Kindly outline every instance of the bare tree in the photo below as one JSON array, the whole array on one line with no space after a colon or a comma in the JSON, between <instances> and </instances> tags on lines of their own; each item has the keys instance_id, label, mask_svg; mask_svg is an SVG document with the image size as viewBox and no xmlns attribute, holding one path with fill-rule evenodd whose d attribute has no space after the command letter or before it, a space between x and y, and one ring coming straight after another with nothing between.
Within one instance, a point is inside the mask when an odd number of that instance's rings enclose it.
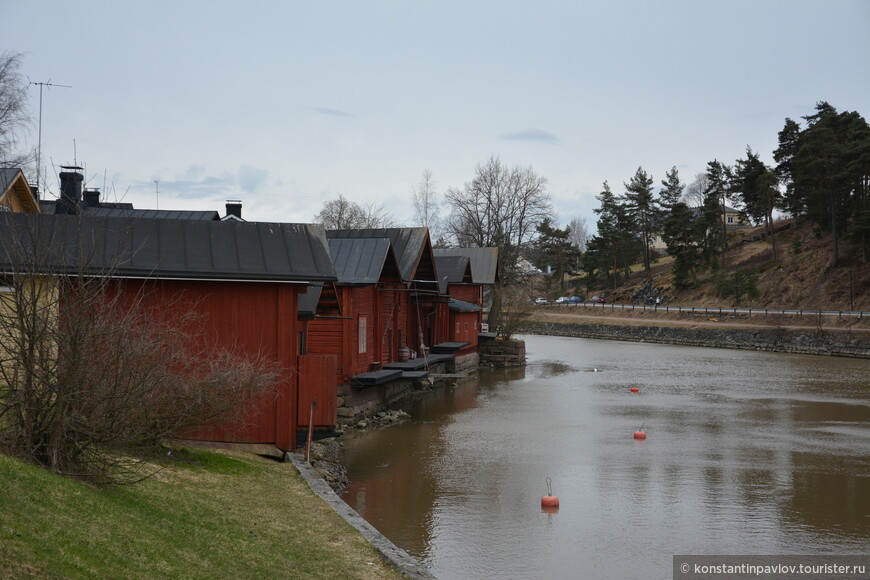
<instances>
[{"instance_id":1,"label":"bare tree","mask_svg":"<svg viewBox=\"0 0 870 580\"><path fill-rule=\"evenodd\" d=\"M413 197L415 212L415 219L416 223L429 229L430 233L430 237L434 240L441 238L443 233L440 216L440 211L437 192L435 188L435 182L429 169L427 169L423 172L420 184L413 189Z\"/></svg>"},{"instance_id":2,"label":"bare tree","mask_svg":"<svg viewBox=\"0 0 870 580\"><path fill-rule=\"evenodd\" d=\"M77 476L99 483L135 481L150 475L148 456L166 438L178 436L191 427L238 420L251 410L245 402L272 394L277 373L264 359L213 348L205 338L203 321L191 313L168 319L177 313L194 311L184 305L161 307L159 312L145 307L142 292L130 292L113 279L111 269L99 273L87 272L87 256L78 254L78 272L69 273L69 256L76 254L74 247L48 247L49 232L39 231L39 218L23 223L9 215L1 217L5 242L0 254L5 279L0 294L0 448L62 474Z\"/></svg>"},{"instance_id":3,"label":"bare tree","mask_svg":"<svg viewBox=\"0 0 870 580\"><path fill-rule=\"evenodd\" d=\"M32 123L32 119L27 109L28 93L28 84L19 72L22 59L22 53L8 51L0 54L0 166L25 168L34 162L34 151L18 151L21 138L21 132L27 129Z\"/></svg>"},{"instance_id":4,"label":"bare tree","mask_svg":"<svg viewBox=\"0 0 870 580\"><path fill-rule=\"evenodd\" d=\"M685 191L683 195L683 201L690 207L699 208L704 206L705 194L709 186L709 182L706 172L696 173L694 180L685 187Z\"/></svg>"},{"instance_id":5,"label":"bare tree","mask_svg":"<svg viewBox=\"0 0 870 580\"><path fill-rule=\"evenodd\" d=\"M363 213L363 223L359 227L367 229L392 228L401 226L400 222L395 219L390 212L387 211L383 203L379 204L372 201L361 206Z\"/></svg>"},{"instance_id":6,"label":"bare tree","mask_svg":"<svg viewBox=\"0 0 870 580\"><path fill-rule=\"evenodd\" d=\"M498 247L500 280L503 286L509 286L515 279L518 259L521 251L531 243L537 234L537 227L547 218L556 219L546 189L547 179L534 171L530 166L509 168L494 156L484 163L476 166L474 179L464 185L463 189L449 188L446 198L451 208L448 230L459 246ZM500 292L496 289L488 321L491 326L498 326L501 310Z\"/></svg>"},{"instance_id":7,"label":"bare tree","mask_svg":"<svg viewBox=\"0 0 870 580\"><path fill-rule=\"evenodd\" d=\"M502 305L502 313L499 324L495 329L498 335L507 340L511 339L513 335L521 331L533 313L532 290L530 283L519 282L508 286L501 286L497 290L500 294L500 301Z\"/></svg>"},{"instance_id":8,"label":"bare tree","mask_svg":"<svg viewBox=\"0 0 870 580\"><path fill-rule=\"evenodd\" d=\"M588 240L589 240L589 233L586 224L585 218L581 217L573 217L569 224L569 242L578 249L580 253L585 253Z\"/></svg>"},{"instance_id":9,"label":"bare tree","mask_svg":"<svg viewBox=\"0 0 870 580\"><path fill-rule=\"evenodd\" d=\"M362 205L347 199L342 194L336 199L330 200L324 203L320 211L314 218L315 223L321 224L326 229L368 229L397 227L397 223L385 209L383 204L377 205L373 202Z\"/></svg>"}]
</instances>

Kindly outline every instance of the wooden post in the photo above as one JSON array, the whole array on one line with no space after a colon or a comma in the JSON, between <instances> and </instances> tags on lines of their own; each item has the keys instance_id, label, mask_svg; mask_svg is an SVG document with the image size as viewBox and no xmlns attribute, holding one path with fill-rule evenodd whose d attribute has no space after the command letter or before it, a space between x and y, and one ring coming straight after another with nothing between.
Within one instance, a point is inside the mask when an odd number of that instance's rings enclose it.
<instances>
[{"instance_id":1,"label":"wooden post","mask_svg":"<svg viewBox=\"0 0 870 580\"><path fill-rule=\"evenodd\" d=\"M309 420L307 437L306 452L306 462L310 462L310 451L312 439L313 429L313 422L314 410L316 406L316 401L312 401L310 408L310 416Z\"/></svg>"}]
</instances>

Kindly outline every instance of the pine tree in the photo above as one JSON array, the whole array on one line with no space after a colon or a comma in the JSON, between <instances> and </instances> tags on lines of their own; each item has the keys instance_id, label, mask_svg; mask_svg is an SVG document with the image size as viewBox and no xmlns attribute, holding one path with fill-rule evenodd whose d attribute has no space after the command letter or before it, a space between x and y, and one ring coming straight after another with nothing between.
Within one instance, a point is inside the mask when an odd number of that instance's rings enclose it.
<instances>
[{"instance_id":1,"label":"pine tree","mask_svg":"<svg viewBox=\"0 0 870 580\"><path fill-rule=\"evenodd\" d=\"M644 171L640 166L634 175L628 183L624 184L626 189L626 207L628 214L635 222L642 246L644 272L649 278L651 270L651 252L650 248L655 229L659 221L660 212L656 201L653 195L653 178Z\"/></svg>"}]
</instances>

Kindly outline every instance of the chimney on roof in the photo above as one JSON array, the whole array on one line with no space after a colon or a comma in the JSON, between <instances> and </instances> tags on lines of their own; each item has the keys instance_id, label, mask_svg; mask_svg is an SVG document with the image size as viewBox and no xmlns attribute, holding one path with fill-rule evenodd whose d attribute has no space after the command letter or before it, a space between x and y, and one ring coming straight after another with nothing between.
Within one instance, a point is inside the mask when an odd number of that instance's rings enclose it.
<instances>
[{"instance_id":1,"label":"chimney on roof","mask_svg":"<svg viewBox=\"0 0 870 580\"><path fill-rule=\"evenodd\" d=\"M79 171L83 168L76 166L61 166L65 171L60 172L61 192L60 198L55 208L55 213L60 214L75 215L79 213L81 200L83 176Z\"/></svg>"},{"instance_id":2,"label":"chimney on roof","mask_svg":"<svg viewBox=\"0 0 870 580\"><path fill-rule=\"evenodd\" d=\"M226 216L233 216L241 220L242 204L241 200L226 200Z\"/></svg>"},{"instance_id":3,"label":"chimney on roof","mask_svg":"<svg viewBox=\"0 0 870 580\"><path fill-rule=\"evenodd\" d=\"M95 188L85 189L83 194L84 198L84 205L87 207L100 207L100 190Z\"/></svg>"}]
</instances>

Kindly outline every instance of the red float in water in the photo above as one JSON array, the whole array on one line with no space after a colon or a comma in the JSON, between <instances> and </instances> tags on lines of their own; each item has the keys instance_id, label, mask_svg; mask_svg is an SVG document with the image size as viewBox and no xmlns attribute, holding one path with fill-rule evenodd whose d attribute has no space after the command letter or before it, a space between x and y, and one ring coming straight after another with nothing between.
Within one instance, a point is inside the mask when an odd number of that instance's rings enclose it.
<instances>
[{"instance_id":1,"label":"red float in water","mask_svg":"<svg viewBox=\"0 0 870 580\"><path fill-rule=\"evenodd\" d=\"M551 482L551 478L547 478L546 481L548 489L548 494L542 497L541 504L542 508L559 508L559 497L552 495Z\"/></svg>"},{"instance_id":2,"label":"red float in water","mask_svg":"<svg viewBox=\"0 0 870 580\"><path fill-rule=\"evenodd\" d=\"M550 508L559 507L560 503L559 502L559 498L556 496L548 495L542 497L541 502L541 506L545 508L549 507Z\"/></svg>"},{"instance_id":3,"label":"red float in water","mask_svg":"<svg viewBox=\"0 0 870 580\"><path fill-rule=\"evenodd\" d=\"M634 434L634 439L639 440L645 440L647 436L645 431L635 431Z\"/></svg>"},{"instance_id":4,"label":"red float in water","mask_svg":"<svg viewBox=\"0 0 870 580\"><path fill-rule=\"evenodd\" d=\"M635 387L632 387L630 390L631 393L639 393L639 388Z\"/></svg>"}]
</instances>

